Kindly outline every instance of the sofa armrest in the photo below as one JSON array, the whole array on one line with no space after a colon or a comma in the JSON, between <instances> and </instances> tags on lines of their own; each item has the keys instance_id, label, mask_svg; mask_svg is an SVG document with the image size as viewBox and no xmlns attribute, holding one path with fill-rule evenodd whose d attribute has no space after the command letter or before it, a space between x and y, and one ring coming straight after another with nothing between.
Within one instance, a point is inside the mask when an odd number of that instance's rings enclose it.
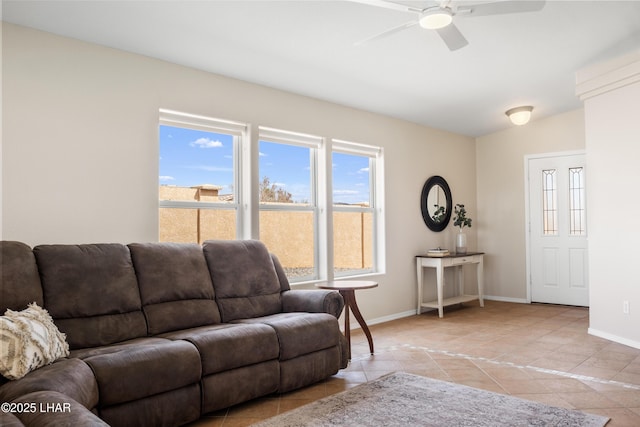
<instances>
[{"instance_id":1,"label":"sofa armrest","mask_svg":"<svg viewBox=\"0 0 640 427\"><path fill-rule=\"evenodd\" d=\"M344 306L344 302L343 298L338 291L326 290L287 290L282 293L282 302L283 312L318 312L331 314L338 318L342 312Z\"/></svg>"}]
</instances>

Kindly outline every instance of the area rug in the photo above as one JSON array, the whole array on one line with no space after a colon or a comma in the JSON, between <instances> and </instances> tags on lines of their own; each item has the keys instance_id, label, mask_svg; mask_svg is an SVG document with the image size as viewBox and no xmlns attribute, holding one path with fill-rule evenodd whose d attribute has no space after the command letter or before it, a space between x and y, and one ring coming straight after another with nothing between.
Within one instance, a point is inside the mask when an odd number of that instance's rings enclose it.
<instances>
[{"instance_id":1,"label":"area rug","mask_svg":"<svg viewBox=\"0 0 640 427\"><path fill-rule=\"evenodd\" d=\"M606 425L609 418L543 404L470 387L401 372L396 372L274 417L254 425L254 427L335 426L383 426L444 426L451 427L526 426L601 427Z\"/></svg>"}]
</instances>

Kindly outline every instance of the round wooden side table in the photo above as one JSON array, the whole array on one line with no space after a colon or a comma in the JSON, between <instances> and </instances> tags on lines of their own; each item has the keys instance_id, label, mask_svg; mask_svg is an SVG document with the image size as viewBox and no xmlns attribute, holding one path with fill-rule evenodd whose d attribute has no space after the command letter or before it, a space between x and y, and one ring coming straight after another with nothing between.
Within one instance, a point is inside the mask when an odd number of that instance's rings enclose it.
<instances>
[{"instance_id":1,"label":"round wooden side table","mask_svg":"<svg viewBox=\"0 0 640 427\"><path fill-rule=\"evenodd\" d=\"M321 289L336 290L342 295L345 303L345 320L344 333L348 343L348 353L349 361L351 358L351 347L350 326L349 311L351 311L363 330L367 338L371 354L374 354L374 348L372 336L366 323L360 312L356 302L355 293L356 290L374 288L378 286L378 283L373 281L332 281L315 284L315 286Z\"/></svg>"}]
</instances>

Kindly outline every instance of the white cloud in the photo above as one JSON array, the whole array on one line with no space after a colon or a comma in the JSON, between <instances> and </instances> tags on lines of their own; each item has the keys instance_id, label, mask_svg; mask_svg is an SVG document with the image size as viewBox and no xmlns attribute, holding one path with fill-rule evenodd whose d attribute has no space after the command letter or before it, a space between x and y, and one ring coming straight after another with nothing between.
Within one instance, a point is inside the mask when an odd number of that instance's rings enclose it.
<instances>
[{"instance_id":1,"label":"white cloud","mask_svg":"<svg viewBox=\"0 0 640 427\"><path fill-rule=\"evenodd\" d=\"M208 166L206 165L193 165L195 166L190 166L187 168L192 169L201 170L209 172L233 172L233 168L231 167Z\"/></svg>"},{"instance_id":2,"label":"white cloud","mask_svg":"<svg viewBox=\"0 0 640 427\"><path fill-rule=\"evenodd\" d=\"M259 152L259 157L266 157L267 155L267 154L263 152Z\"/></svg>"},{"instance_id":3,"label":"white cloud","mask_svg":"<svg viewBox=\"0 0 640 427\"><path fill-rule=\"evenodd\" d=\"M223 143L221 141L217 140L212 140L208 138L203 137L191 142L189 145L193 147L208 148L218 148L223 147Z\"/></svg>"},{"instance_id":4,"label":"white cloud","mask_svg":"<svg viewBox=\"0 0 640 427\"><path fill-rule=\"evenodd\" d=\"M369 168L367 167L359 169L358 173L362 173L369 172Z\"/></svg>"},{"instance_id":5,"label":"white cloud","mask_svg":"<svg viewBox=\"0 0 640 427\"><path fill-rule=\"evenodd\" d=\"M346 195L359 194L359 192L355 190L335 190L333 191L334 195Z\"/></svg>"},{"instance_id":6,"label":"white cloud","mask_svg":"<svg viewBox=\"0 0 640 427\"><path fill-rule=\"evenodd\" d=\"M162 181L171 181L175 180L175 178L171 176L159 176L159 180Z\"/></svg>"}]
</instances>

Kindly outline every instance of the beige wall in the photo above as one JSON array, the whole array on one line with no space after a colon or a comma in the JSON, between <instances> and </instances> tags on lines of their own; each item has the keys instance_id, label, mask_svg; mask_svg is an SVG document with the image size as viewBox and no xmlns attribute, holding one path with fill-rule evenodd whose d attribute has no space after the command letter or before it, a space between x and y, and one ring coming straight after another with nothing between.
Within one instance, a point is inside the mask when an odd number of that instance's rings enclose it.
<instances>
[{"instance_id":1,"label":"beige wall","mask_svg":"<svg viewBox=\"0 0 640 427\"><path fill-rule=\"evenodd\" d=\"M476 142L477 173L478 221L478 238L481 243L481 249L487 253L485 260L485 287L487 295L501 300L525 302L527 297L525 228L525 156L537 154L579 150L584 150L584 113L581 109L539 120L534 120L525 126L510 128L504 131L478 138Z\"/></svg>"},{"instance_id":2,"label":"beige wall","mask_svg":"<svg viewBox=\"0 0 640 427\"><path fill-rule=\"evenodd\" d=\"M640 174L638 170L640 157L640 49L634 53L592 66L579 72L577 91L585 102L588 217L589 237L590 332L640 349L640 283L636 255L640 238L640 229L637 225L640 208ZM629 314L623 313L623 301L629 302Z\"/></svg>"},{"instance_id":3,"label":"beige wall","mask_svg":"<svg viewBox=\"0 0 640 427\"><path fill-rule=\"evenodd\" d=\"M32 245L44 243L141 242L158 240L158 108L164 108L249 123L254 131L260 125L380 146L385 149L385 248L386 258L385 273L371 277L381 284L378 288L360 292L358 296L359 305L365 318L382 320L412 312L416 299L415 255L433 247L452 247L454 233L451 227L442 233L433 233L426 228L421 218L419 198L424 181L431 175L441 175L447 179L453 192L454 203L465 203L472 218L477 219L476 192L475 144L474 139L386 117L264 87L136 55L4 23L3 30L3 125L2 238L20 240ZM469 232L471 248L475 247L479 221Z\"/></svg>"},{"instance_id":4,"label":"beige wall","mask_svg":"<svg viewBox=\"0 0 640 427\"><path fill-rule=\"evenodd\" d=\"M533 154L588 149L590 275L592 295L592 327L610 337L639 342L634 321L640 303L631 256L638 231L621 217L610 218L610 203L597 202L605 194L637 212L637 199L628 195L637 188L638 120L615 111L616 105L631 105L639 99L637 84L630 95L614 91L587 107L587 125L597 137L585 145L585 112L577 110L474 139L147 58L4 23L2 38L2 196L1 237L31 244L158 241L158 108L166 108L250 123L253 129L261 125L382 146L385 150L385 174L386 264L384 274L372 276L381 286L358 294L359 305L366 319L384 320L412 312L416 301L414 256L436 246L453 248L455 231L451 225L442 233L431 232L423 225L418 198L425 180L432 175L443 175L451 186L454 203L465 203L474 222L469 232L469 248L486 251L485 276L487 293L497 298L520 301L526 299L524 205L524 156ZM629 298L632 316L621 316L621 300ZM628 116L640 108L624 110ZM436 294L429 288L426 297Z\"/></svg>"}]
</instances>

